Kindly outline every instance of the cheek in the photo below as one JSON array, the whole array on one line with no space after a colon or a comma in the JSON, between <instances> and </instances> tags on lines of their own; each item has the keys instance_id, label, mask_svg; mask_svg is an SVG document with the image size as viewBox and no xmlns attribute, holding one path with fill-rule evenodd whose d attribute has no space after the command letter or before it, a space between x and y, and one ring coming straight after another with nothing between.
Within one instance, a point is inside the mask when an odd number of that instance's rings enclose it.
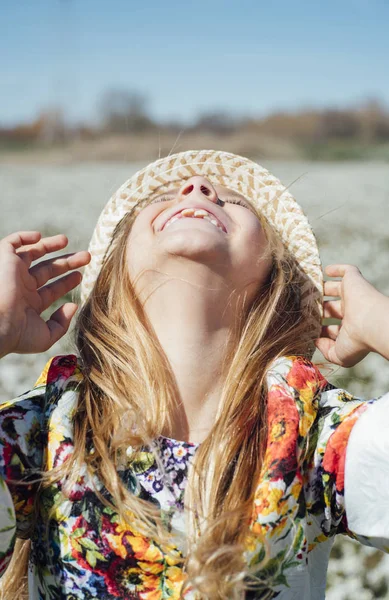
<instances>
[{"instance_id":1,"label":"cheek","mask_svg":"<svg viewBox=\"0 0 389 600\"><path fill-rule=\"evenodd\" d=\"M239 251L241 267L245 271L246 275L263 281L271 270L273 262L270 245L267 239L264 231L261 225L257 222L249 221L243 231Z\"/></svg>"},{"instance_id":2,"label":"cheek","mask_svg":"<svg viewBox=\"0 0 389 600\"><path fill-rule=\"evenodd\" d=\"M136 219L133 224L127 240L126 253L126 262L131 281L133 281L144 265L145 256L148 254L146 246L147 246L147 232L140 221Z\"/></svg>"},{"instance_id":3,"label":"cheek","mask_svg":"<svg viewBox=\"0 0 389 600\"><path fill-rule=\"evenodd\" d=\"M256 220L250 219L245 225L242 231L244 240L244 244L252 249L252 256L253 258L259 255L264 255L268 250L269 245L263 228L261 224Z\"/></svg>"},{"instance_id":4,"label":"cheek","mask_svg":"<svg viewBox=\"0 0 389 600\"><path fill-rule=\"evenodd\" d=\"M128 247L140 247L145 244L149 242L152 234L152 226L153 216L147 208L145 208L140 212L134 220L128 237Z\"/></svg>"}]
</instances>

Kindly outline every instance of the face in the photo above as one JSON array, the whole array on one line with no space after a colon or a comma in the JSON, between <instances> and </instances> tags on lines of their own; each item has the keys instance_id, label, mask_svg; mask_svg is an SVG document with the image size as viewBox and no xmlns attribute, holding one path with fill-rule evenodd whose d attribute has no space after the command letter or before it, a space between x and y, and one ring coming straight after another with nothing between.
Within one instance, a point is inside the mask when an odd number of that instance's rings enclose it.
<instances>
[{"instance_id":1,"label":"face","mask_svg":"<svg viewBox=\"0 0 389 600\"><path fill-rule=\"evenodd\" d=\"M231 287L240 291L246 289L250 295L255 295L261 284L266 278L272 265L269 247L262 224L249 201L240 195L220 185L213 186L207 178L200 176L195 176L185 181L180 187L174 188L155 198L139 212L133 223L127 246L127 259L131 282L136 281L141 273L153 270L161 270L165 273L176 275L179 270L187 277L190 272L190 266L206 265L225 279Z\"/></svg>"}]
</instances>

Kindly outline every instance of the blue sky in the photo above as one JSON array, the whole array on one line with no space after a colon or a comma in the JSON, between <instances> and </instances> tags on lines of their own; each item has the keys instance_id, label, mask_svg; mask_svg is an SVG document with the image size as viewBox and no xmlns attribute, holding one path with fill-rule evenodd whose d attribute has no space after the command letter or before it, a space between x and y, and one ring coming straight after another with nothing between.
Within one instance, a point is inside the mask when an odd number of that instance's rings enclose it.
<instances>
[{"instance_id":1,"label":"blue sky","mask_svg":"<svg viewBox=\"0 0 389 600\"><path fill-rule=\"evenodd\" d=\"M45 107L60 106L72 121L92 121L97 118L99 102L105 90L116 88L140 91L149 98L149 111L160 120L179 119L189 122L199 113L220 109L243 115L263 115L276 109L296 109L323 106L350 106L373 97L381 100L389 107L389 2L382 0L305 1L215 0L178 1L158 0L0 0L0 126L29 120Z\"/></svg>"}]
</instances>

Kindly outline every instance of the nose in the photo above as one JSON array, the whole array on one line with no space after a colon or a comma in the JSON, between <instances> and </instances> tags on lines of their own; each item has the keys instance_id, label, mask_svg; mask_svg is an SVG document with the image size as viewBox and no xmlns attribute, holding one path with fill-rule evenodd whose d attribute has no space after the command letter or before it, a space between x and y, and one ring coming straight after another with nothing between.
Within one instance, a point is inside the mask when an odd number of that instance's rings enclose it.
<instances>
[{"instance_id":1,"label":"nose","mask_svg":"<svg viewBox=\"0 0 389 600\"><path fill-rule=\"evenodd\" d=\"M217 194L215 189L208 179L204 177L196 175L188 179L182 186L179 191L178 196L178 200L180 201L193 194L193 196L205 196L209 200L216 203L218 198Z\"/></svg>"}]
</instances>

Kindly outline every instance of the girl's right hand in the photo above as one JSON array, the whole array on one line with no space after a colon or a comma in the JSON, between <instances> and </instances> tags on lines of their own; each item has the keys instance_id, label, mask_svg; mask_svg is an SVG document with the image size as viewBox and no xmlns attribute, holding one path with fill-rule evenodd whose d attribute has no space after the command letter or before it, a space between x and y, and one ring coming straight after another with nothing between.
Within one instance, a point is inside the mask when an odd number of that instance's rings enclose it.
<instances>
[{"instance_id":1,"label":"girl's right hand","mask_svg":"<svg viewBox=\"0 0 389 600\"><path fill-rule=\"evenodd\" d=\"M10 353L39 353L47 350L65 334L77 309L77 305L73 303L65 303L45 322L40 315L57 300L81 283L82 275L78 272L67 272L84 266L90 262L90 252L83 251L45 260L33 266L32 262L66 247L69 242L63 233L52 237L41 238L40 232L24 231L11 234L0 241L0 357ZM61 275L65 275L54 282L48 283L51 279Z\"/></svg>"}]
</instances>

